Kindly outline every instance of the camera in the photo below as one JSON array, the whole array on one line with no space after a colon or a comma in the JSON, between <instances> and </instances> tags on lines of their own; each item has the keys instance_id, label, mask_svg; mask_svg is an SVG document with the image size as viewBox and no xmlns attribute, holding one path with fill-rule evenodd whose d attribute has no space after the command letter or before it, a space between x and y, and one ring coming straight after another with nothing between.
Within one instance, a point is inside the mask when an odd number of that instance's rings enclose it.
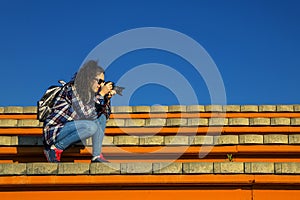
<instances>
[{"instance_id":1,"label":"camera","mask_svg":"<svg viewBox=\"0 0 300 200\"><path fill-rule=\"evenodd\" d=\"M115 90L118 95L122 96L122 93L125 88L120 86L116 86L114 82L110 81L107 81L106 83L105 81L105 85L109 83L112 83L112 90Z\"/></svg>"}]
</instances>

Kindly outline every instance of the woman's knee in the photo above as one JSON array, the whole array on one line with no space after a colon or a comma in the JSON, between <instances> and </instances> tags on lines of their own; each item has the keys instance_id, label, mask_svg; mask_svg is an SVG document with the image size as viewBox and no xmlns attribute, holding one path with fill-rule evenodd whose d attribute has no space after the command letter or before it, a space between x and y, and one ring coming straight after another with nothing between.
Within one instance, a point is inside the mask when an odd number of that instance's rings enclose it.
<instances>
[{"instance_id":1,"label":"woman's knee","mask_svg":"<svg viewBox=\"0 0 300 200\"><path fill-rule=\"evenodd\" d=\"M107 120L105 115L101 115L98 119L98 122L101 124L106 124L106 122Z\"/></svg>"},{"instance_id":2,"label":"woman's knee","mask_svg":"<svg viewBox=\"0 0 300 200\"><path fill-rule=\"evenodd\" d=\"M87 129L93 134L97 132L98 130L98 126L95 122L91 121L90 122L87 126Z\"/></svg>"}]
</instances>

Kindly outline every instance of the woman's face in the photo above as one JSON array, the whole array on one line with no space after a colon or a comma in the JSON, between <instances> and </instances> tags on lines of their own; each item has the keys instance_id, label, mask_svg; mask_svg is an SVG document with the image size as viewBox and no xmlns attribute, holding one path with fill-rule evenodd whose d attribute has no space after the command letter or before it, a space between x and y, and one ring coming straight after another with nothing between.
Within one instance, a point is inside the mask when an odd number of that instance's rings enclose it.
<instances>
[{"instance_id":1,"label":"woman's face","mask_svg":"<svg viewBox=\"0 0 300 200\"><path fill-rule=\"evenodd\" d=\"M104 77L104 73L100 73L102 74L98 74L97 77L96 75L92 83L92 91L96 93L97 91L98 93L99 88L103 87L105 83L104 80L105 80ZM100 84L99 85L99 80L102 80L102 83Z\"/></svg>"}]
</instances>

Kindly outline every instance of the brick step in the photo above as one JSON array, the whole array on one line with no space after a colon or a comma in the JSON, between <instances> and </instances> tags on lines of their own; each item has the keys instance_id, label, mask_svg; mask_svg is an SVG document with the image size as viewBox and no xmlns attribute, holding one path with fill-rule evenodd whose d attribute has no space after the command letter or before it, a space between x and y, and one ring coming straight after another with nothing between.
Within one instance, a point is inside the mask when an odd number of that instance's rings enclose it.
<instances>
[{"instance_id":1,"label":"brick step","mask_svg":"<svg viewBox=\"0 0 300 200\"><path fill-rule=\"evenodd\" d=\"M279 105L181 105L159 106L112 106L112 113L135 113L164 112L162 113L171 112L300 112L300 104L291 104L283 105L285 104ZM8 106L6 107L0 107L0 114L2 113L7 114L12 113L25 114L36 113L37 111L36 106L27 106L23 107L17 106Z\"/></svg>"},{"instance_id":2,"label":"brick step","mask_svg":"<svg viewBox=\"0 0 300 200\"><path fill-rule=\"evenodd\" d=\"M190 146L199 145L237 145L262 144L266 145L268 144L273 145L271 144L293 145L300 144L300 134L243 134L241 135L228 135L212 136L208 135L186 136L181 135L171 136L162 136L158 135L152 136L135 136L125 135L105 136L103 142L104 146L118 145L129 146L159 146L166 145L164 146L175 145L192 145ZM28 146L43 145L42 136L23 135L15 136L6 136L0 135L0 146ZM92 140L93 139L89 138L82 143L87 146L92 146Z\"/></svg>"},{"instance_id":3,"label":"brick step","mask_svg":"<svg viewBox=\"0 0 300 200\"><path fill-rule=\"evenodd\" d=\"M277 113L273 112L269 112L251 113L247 112L239 113L222 113L218 112L210 113L186 112L188 113L115 113L117 114L112 113L110 117L110 119L145 119L154 118L152 119L160 118L164 119L168 118L250 118L300 118L300 112L281 112ZM0 119L27 119L36 120L36 114L10 114L0 113Z\"/></svg>"},{"instance_id":4,"label":"brick step","mask_svg":"<svg viewBox=\"0 0 300 200\"><path fill-rule=\"evenodd\" d=\"M276 174L280 175L285 174L296 174L300 175L300 162L295 163L287 162L219 162L205 162L201 163L195 162L185 163L177 162L173 163L157 162L152 163L146 162L140 162L136 163L12 163L0 164L0 183L4 178L3 176L13 175L17 176L32 175L100 175L133 175L146 174L150 175L177 174L192 174L196 176L198 174ZM292 179L290 183L296 183L300 185L300 179L297 179L298 182ZM207 182L213 183L217 179L208 179ZM146 183L148 180L140 180L140 182ZM195 178L191 177L191 180L198 182ZM176 180L168 181L176 184ZM164 184L164 182L159 182L160 184ZM275 179L273 177L270 181ZM200 181L203 181L202 177ZM17 182L13 183L17 185ZM247 183L251 185L251 182Z\"/></svg>"},{"instance_id":5,"label":"brick step","mask_svg":"<svg viewBox=\"0 0 300 200\"><path fill-rule=\"evenodd\" d=\"M276 161L295 162L300 162L300 146L290 145L237 145L233 146L156 146L150 146L146 147L138 146L103 146L103 153L107 159L113 162L123 162L156 161L160 160L163 162L173 161L177 160L176 162L182 161L183 162L210 162L233 161L243 161L247 162L256 161L265 161L272 162ZM43 146L29 146L27 147L0 147L0 162L46 162L45 158L43 154ZM78 146L74 146L63 152L62 161L65 162L69 161L84 162L89 162L91 158L91 147Z\"/></svg>"},{"instance_id":6,"label":"brick step","mask_svg":"<svg viewBox=\"0 0 300 200\"><path fill-rule=\"evenodd\" d=\"M180 115L175 117L164 116L143 116L146 118L141 118L140 114L135 114L140 116L132 117L125 117L111 118L107 123L107 127L151 127L174 126L201 126L205 127L212 126L300 126L300 113L288 113L288 115L295 114L299 116L285 116L275 117L271 115L267 116L261 116L249 117L251 114L241 117L234 117L230 118L226 117L222 118L221 116L207 117L201 116L194 116L189 118L185 116L180 117ZM35 119L28 119L23 115L0 115L0 127L42 127L43 123ZM193 113L188 113L189 115L193 115ZM275 114L281 114L279 113L272 113Z\"/></svg>"}]
</instances>

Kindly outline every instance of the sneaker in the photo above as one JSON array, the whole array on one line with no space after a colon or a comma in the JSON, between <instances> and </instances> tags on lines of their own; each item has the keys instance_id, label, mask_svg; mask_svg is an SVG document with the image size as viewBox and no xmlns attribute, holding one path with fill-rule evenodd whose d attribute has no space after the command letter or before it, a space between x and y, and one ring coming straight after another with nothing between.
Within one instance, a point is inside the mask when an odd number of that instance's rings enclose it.
<instances>
[{"instance_id":1,"label":"sneaker","mask_svg":"<svg viewBox=\"0 0 300 200\"><path fill-rule=\"evenodd\" d=\"M64 151L56 148L54 149L49 149L48 156L49 154L49 160L47 161L52 162L60 162L62 152Z\"/></svg>"},{"instance_id":2,"label":"sneaker","mask_svg":"<svg viewBox=\"0 0 300 200\"><path fill-rule=\"evenodd\" d=\"M105 159L102 153L101 152L100 156L99 156L94 159L93 158L91 162L95 163L100 162L104 162L109 163L109 161Z\"/></svg>"}]
</instances>

